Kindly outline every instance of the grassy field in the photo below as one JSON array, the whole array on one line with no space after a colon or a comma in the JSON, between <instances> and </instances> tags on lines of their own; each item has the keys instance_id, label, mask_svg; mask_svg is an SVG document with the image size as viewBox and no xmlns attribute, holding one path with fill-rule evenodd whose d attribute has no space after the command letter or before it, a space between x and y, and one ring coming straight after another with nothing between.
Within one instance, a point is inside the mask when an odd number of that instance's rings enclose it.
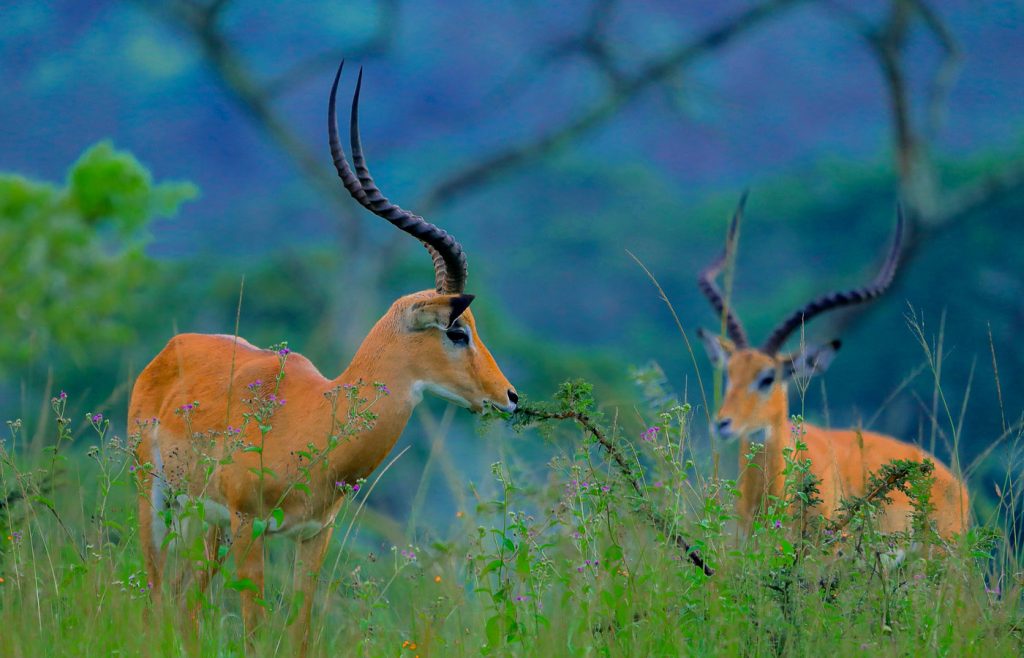
<instances>
[{"instance_id":1,"label":"grassy field","mask_svg":"<svg viewBox=\"0 0 1024 658\"><path fill-rule=\"evenodd\" d=\"M790 455L785 499L773 500L749 539L738 538L734 520L735 481L716 477L717 461L691 442L691 426L705 422L686 405L663 400L644 422L639 436L593 400L586 383L566 383L551 402L529 404L514 418L490 418L488 432L511 444L508 458L492 465L489 487L451 482L469 493L466 509L452 510L444 531L419 527L414 545L365 504L390 477L386 466L351 494L340 516L315 603L312 654L384 656L574 655L643 656L710 655L884 655L1017 656L1024 652L1023 568L1010 518L1017 516L1018 483L1009 478L999 490L1000 499L965 536L946 544L921 522L907 536L880 536L872 527L873 500L851 501L848 512L829 523L800 511L815 492L804 462ZM201 629L198 641L182 609L198 597L194 584L162 611L151 605L137 534L135 473L129 439L112 436L108 419L95 415L67 418L68 398L61 392L36 422L10 421L0 457L0 482L5 492L0 593L0 656L59 656L294 655L287 631L295 605L290 589L292 543L286 540L269 541L265 624L246 647L236 591L246 585L233 578L230 560L201 600ZM553 457L546 463L514 454L525 430ZM185 573L189 563L205 565L200 538L183 547L171 567ZM715 573L709 577L690 560L680 542L690 542ZM928 473L910 469L893 481L912 490Z\"/></svg>"}]
</instances>

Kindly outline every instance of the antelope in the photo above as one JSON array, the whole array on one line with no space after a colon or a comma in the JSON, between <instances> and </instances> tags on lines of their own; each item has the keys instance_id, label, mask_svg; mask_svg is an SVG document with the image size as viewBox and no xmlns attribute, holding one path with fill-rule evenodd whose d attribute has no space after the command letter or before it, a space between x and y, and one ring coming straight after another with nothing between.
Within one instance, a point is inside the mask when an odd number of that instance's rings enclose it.
<instances>
[{"instance_id":1,"label":"antelope","mask_svg":"<svg viewBox=\"0 0 1024 658\"><path fill-rule=\"evenodd\" d=\"M741 322L714 281L734 251L743 205L742 200L730 224L725 250L699 274L698 285L723 322L725 337L697 330L713 366L724 371L726 383L723 400L715 418L713 431L724 440L740 439L739 514L741 527L748 535L758 512L763 510L767 494L782 498L784 486L784 448L793 445L786 384L794 380L802 382L827 369L841 345L838 339L822 346L800 345L794 353L779 354L787 339L815 317L834 309L868 302L883 294L891 284L899 261L904 223L902 211L898 212L896 235L879 272L867 286L844 291L834 291L814 299L784 319L759 348L751 347ZM946 539L966 530L969 510L968 492L962 482L932 455L918 447L885 435L856 429L827 429L802 423L800 439L808 446L800 457L810 459L812 473L820 480L820 504L817 510L829 519L836 512L842 499L864 495L868 475L893 459L934 461L933 520L938 534ZM877 527L886 534L909 529L911 504L905 494L894 490L891 504L881 509ZM763 441L763 448L748 462L753 440Z\"/></svg>"},{"instance_id":2,"label":"antelope","mask_svg":"<svg viewBox=\"0 0 1024 658\"><path fill-rule=\"evenodd\" d=\"M280 534L298 541L293 588L303 596L294 628L305 651L313 594L339 509L352 484L372 473L393 448L425 391L479 413L486 405L512 413L519 398L480 337L469 307L475 296L465 293L468 262L461 246L448 232L389 201L378 189L365 163L358 126L358 109L362 75L360 71L352 102L350 129L352 167L340 144L335 107L344 61L335 76L328 103L328 141L335 168L348 193L365 208L422 242L433 259L435 287L398 298L365 337L348 367L334 379L325 378L309 360L299 354L261 349L234 335L177 334L138 376L130 397L128 427L140 427L136 455L140 468L140 536L153 596L159 601L170 527L167 510L178 510L186 499L201 500L207 525L206 549L216 551L222 529L228 533L238 578L252 584L241 590L243 620L249 637L262 619L264 538ZM372 409L377 418L330 447L327 441L348 418L354 402L338 390L378 382ZM246 400L261 395L275 404L260 451L260 432L243 418ZM211 460L197 454L190 427L212 432ZM302 486L289 486L306 466L309 476ZM229 441L245 447L224 460ZM311 453L323 456L319 467L308 468ZM199 573L201 592L212 574Z\"/></svg>"}]
</instances>

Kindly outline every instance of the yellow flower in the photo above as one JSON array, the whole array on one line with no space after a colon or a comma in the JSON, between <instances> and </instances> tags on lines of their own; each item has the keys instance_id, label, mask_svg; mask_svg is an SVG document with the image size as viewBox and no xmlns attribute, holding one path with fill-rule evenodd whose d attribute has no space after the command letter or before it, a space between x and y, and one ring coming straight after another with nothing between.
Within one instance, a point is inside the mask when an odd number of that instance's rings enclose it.
<instances>
[{"instance_id":1,"label":"yellow flower","mask_svg":"<svg viewBox=\"0 0 1024 658\"><path fill-rule=\"evenodd\" d=\"M462 511L457 511L456 513L456 517L459 518L463 518L464 514L464 512Z\"/></svg>"},{"instance_id":2,"label":"yellow flower","mask_svg":"<svg viewBox=\"0 0 1024 658\"><path fill-rule=\"evenodd\" d=\"M437 583L441 583L442 579L443 578L439 575L437 575L436 577L435 575L434 582Z\"/></svg>"}]
</instances>

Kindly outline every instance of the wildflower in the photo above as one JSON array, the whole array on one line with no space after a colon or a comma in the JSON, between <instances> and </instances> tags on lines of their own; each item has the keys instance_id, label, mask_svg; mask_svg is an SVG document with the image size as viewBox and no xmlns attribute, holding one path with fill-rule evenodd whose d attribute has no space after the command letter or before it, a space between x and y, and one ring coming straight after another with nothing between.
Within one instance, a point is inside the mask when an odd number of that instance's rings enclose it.
<instances>
[{"instance_id":1,"label":"wildflower","mask_svg":"<svg viewBox=\"0 0 1024 658\"><path fill-rule=\"evenodd\" d=\"M781 529L782 527L782 523L780 520L776 520L772 526L776 529Z\"/></svg>"},{"instance_id":2,"label":"wildflower","mask_svg":"<svg viewBox=\"0 0 1024 658\"><path fill-rule=\"evenodd\" d=\"M92 415L91 415L90 419L93 424L100 424L103 420L103 415L100 413L96 413Z\"/></svg>"},{"instance_id":3,"label":"wildflower","mask_svg":"<svg viewBox=\"0 0 1024 658\"><path fill-rule=\"evenodd\" d=\"M601 491L606 493L610 491L610 485L602 485L601 487Z\"/></svg>"},{"instance_id":4,"label":"wildflower","mask_svg":"<svg viewBox=\"0 0 1024 658\"><path fill-rule=\"evenodd\" d=\"M255 390L259 388L263 385L263 383L261 379L257 379L248 385L249 390Z\"/></svg>"},{"instance_id":5,"label":"wildflower","mask_svg":"<svg viewBox=\"0 0 1024 658\"><path fill-rule=\"evenodd\" d=\"M283 347L277 351L278 355L282 357L286 357L291 352L289 348L285 347Z\"/></svg>"},{"instance_id":6,"label":"wildflower","mask_svg":"<svg viewBox=\"0 0 1024 658\"><path fill-rule=\"evenodd\" d=\"M20 543L23 536L23 531L14 531L11 537L9 537L15 544Z\"/></svg>"},{"instance_id":7,"label":"wildflower","mask_svg":"<svg viewBox=\"0 0 1024 658\"><path fill-rule=\"evenodd\" d=\"M376 383L375 385L378 392L385 396L390 395L390 391L386 384L382 383Z\"/></svg>"},{"instance_id":8,"label":"wildflower","mask_svg":"<svg viewBox=\"0 0 1024 658\"><path fill-rule=\"evenodd\" d=\"M653 442L657 437L657 435L660 430L660 426L651 426L641 433L641 440L649 442Z\"/></svg>"},{"instance_id":9,"label":"wildflower","mask_svg":"<svg viewBox=\"0 0 1024 658\"><path fill-rule=\"evenodd\" d=\"M524 602L529 600L529 597L521 595L517 595L515 598L515 601L520 602Z\"/></svg>"},{"instance_id":10,"label":"wildflower","mask_svg":"<svg viewBox=\"0 0 1024 658\"><path fill-rule=\"evenodd\" d=\"M442 582L442 578L440 575L436 575L438 576L435 576L434 581L436 583L440 583Z\"/></svg>"},{"instance_id":11,"label":"wildflower","mask_svg":"<svg viewBox=\"0 0 1024 658\"><path fill-rule=\"evenodd\" d=\"M663 483L661 481L657 481L653 483L654 488L659 488L663 487Z\"/></svg>"},{"instance_id":12,"label":"wildflower","mask_svg":"<svg viewBox=\"0 0 1024 658\"><path fill-rule=\"evenodd\" d=\"M67 396L66 392L62 390L62 391L59 392L58 397L57 395L58 400L66 400Z\"/></svg>"},{"instance_id":13,"label":"wildflower","mask_svg":"<svg viewBox=\"0 0 1024 658\"><path fill-rule=\"evenodd\" d=\"M354 493L359 491L360 489L360 485L357 483L352 485L352 490Z\"/></svg>"},{"instance_id":14,"label":"wildflower","mask_svg":"<svg viewBox=\"0 0 1024 658\"><path fill-rule=\"evenodd\" d=\"M0 577L0 584L3 584L5 581L6 580L2 577Z\"/></svg>"},{"instance_id":15,"label":"wildflower","mask_svg":"<svg viewBox=\"0 0 1024 658\"><path fill-rule=\"evenodd\" d=\"M456 518L463 518L464 516L464 512L462 511L457 511L456 514Z\"/></svg>"}]
</instances>

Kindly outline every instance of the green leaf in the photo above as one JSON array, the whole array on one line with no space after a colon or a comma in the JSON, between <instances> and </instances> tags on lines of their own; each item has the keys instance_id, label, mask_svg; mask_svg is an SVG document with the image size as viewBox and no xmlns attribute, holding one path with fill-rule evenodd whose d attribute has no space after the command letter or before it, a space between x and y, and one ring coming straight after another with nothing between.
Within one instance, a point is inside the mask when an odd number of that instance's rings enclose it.
<instances>
[{"instance_id":1,"label":"green leaf","mask_svg":"<svg viewBox=\"0 0 1024 658\"><path fill-rule=\"evenodd\" d=\"M254 539L259 537L265 534L268 524L266 520L262 519L254 519L252 526L252 538Z\"/></svg>"},{"instance_id":2,"label":"green leaf","mask_svg":"<svg viewBox=\"0 0 1024 658\"><path fill-rule=\"evenodd\" d=\"M480 574L480 578L492 571L498 570L502 567L503 563L500 559L495 559L484 567Z\"/></svg>"},{"instance_id":3,"label":"green leaf","mask_svg":"<svg viewBox=\"0 0 1024 658\"><path fill-rule=\"evenodd\" d=\"M245 591L259 592L259 590L255 583L250 579L246 578L240 579L232 579L225 583L225 586L230 589L240 592Z\"/></svg>"},{"instance_id":4,"label":"green leaf","mask_svg":"<svg viewBox=\"0 0 1024 658\"><path fill-rule=\"evenodd\" d=\"M276 522L278 528L282 527L284 522L284 511L280 508L276 508L271 512L271 516Z\"/></svg>"}]
</instances>

